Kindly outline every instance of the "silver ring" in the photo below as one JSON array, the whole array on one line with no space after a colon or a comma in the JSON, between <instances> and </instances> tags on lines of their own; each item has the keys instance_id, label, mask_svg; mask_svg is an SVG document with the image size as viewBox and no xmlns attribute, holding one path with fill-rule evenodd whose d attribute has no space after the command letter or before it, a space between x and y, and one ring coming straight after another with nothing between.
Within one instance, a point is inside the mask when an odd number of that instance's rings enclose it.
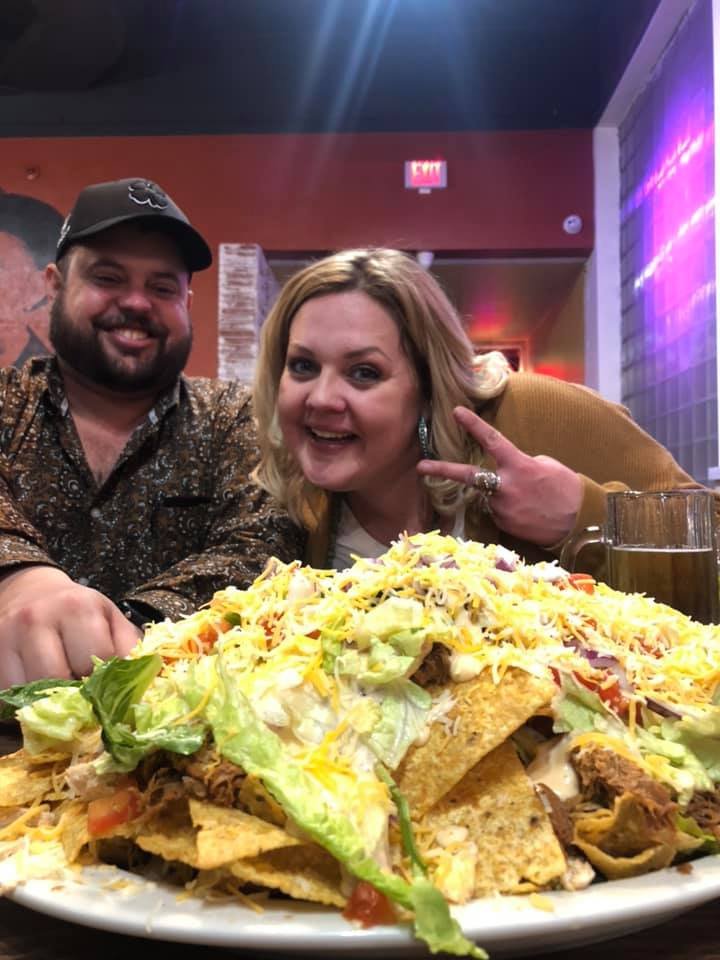
<instances>
[{"instance_id":1,"label":"silver ring","mask_svg":"<svg viewBox=\"0 0 720 960\"><path fill-rule=\"evenodd\" d=\"M484 496L490 496L498 491L501 485L501 477L496 473L486 469L480 469L474 472L471 482L471 485L481 491Z\"/></svg>"}]
</instances>

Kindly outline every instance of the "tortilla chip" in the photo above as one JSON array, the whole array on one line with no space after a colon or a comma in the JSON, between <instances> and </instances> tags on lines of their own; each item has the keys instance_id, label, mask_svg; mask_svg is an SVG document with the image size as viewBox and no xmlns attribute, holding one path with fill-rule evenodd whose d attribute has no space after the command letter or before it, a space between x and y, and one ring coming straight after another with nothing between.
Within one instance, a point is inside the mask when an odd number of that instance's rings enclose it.
<instances>
[{"instance_id":1,"label":"tortilla chip","mask_svg":"<svg viewBox=\"0 0 720 960\"><path fill-rule=\"evenodd\" d=\"M438 833L452 827L464 827L477 849L472 897L496 893L519 893L545 888L565 872L566 859L547 814L528 777L511 741L506 741L477 763L447 795L421 819L418 825L418 837L427 836L424 845L437 845Z\"/></svg>"},{"instance_id":2,"label":"tortilla chip","mask_svg":"<svg viewBox=\"0 0 720 960\"><path fill-rule=\"evenodd\" d=\"M237 798L238 804L255 816L265 821L282 827L286 821L286 815L282 808L269 793L262 782L256 776L248 774L243 780L239 788Z\"/></svg>"},{"instance_id":3,"label":"tortilla chip","mask_svg":"<svg viewBox=\"0 0 720 960\"><path fill-rule=\"evenodd\" d=\"M657 844L676 848L676 830L666 826L661 828L650 822L644 808L631 793L627 792L614 799L612 810L602 808L589 811L579 811L573 815L574 833L573 842L581 841L597 847L612 857L632 857Z\"/></svg>"},{"instance_id":4,"label":"tortilla chip","mask_svg":"<svg viewBox=\"0 0 720 960\"><path fill-rule=\"evenodd\" d=\"M436 722L431 726L428 739L423 745L411 747L395 775L399 789L406 797L413 815L419 816L426 812L460 781L475 764L506 739L541 708L549 703L556 692L555 684L550 679L539 679L522 670L510 668L496 685L489 670L469 682L448 684L448 688L456 703L448 715L449 723Z\"/></svg>"},{"instance_id":5,"label":"tortilla chip","mask_svg":"<svg viewBox=\"0 0 720 960\"><path fill-rule=\"evenodd\" d=\"M243 858L251 858L274 849L299 845L301 841L279 828L243 811L190 799L190 814L193 825L199 828L196 836L197 856L197 866L202 869L213 869Z\"/></svg>"},{"instance_id":6,"label":"tortilla chip","mask_svg":"<svg viewBox=\"0 0 720 960\"><path fill-rule=\"evenodd\" d=\"M230 866L231 873L242 881L280 891L295 899L310 901L340 907L345 907L346 899L341 892L341 871L339 863L328 853L317 845L308 844L269 852L260 857L240 860Z\"/></svg>"},{"instance_id":7,"label":"tortilla chip","mask_svg":"<svg viewBox=\"0 0 720 960\"><path fill-rule=\"evenodd\" d=\"M35 801L53 794L53 766L45 764L41 765L33 765L26 752L22 750L0 759L0 807L29 806Z\"/></svg>"},{"instance_id":8,"label":"tortilla chip","mask_svg":"<svg viewBox=\"0 0 720 960\"><path fill-rule=\"evenodd\" d=\"M136 845L147 852L155 854L167 861L178 861L196 867L198 856L197 852L196 835L194 828L187 826L176 826L171 831L155 830L150 830L138 834L134 839Z\"/></svg>"},{"instance_id":9,"label":"tortilla chip","mask_svg":"<svg viewBox=\"0 0 720 960\"><path fill-rule=\"evenodd\" d=\"M158 855L168 861L179 861L194 867L197 866L198 853L196 840L197 832L191 821L186 801L182 801L165 809L161 815L144 824L140 820L133 840L137 846L146 851Z\"/></svg>"},{"instance_id":10,"label":"tortilla chip","mask_svg":"<svg viewBox=\"0 0 720 960\"><path fill-rule=\"evenodd\" d=\"M88 829L87 804L79 800L70 802L63 810L60 821L62 845L68 862L73 863L79 856L82 850L91 839Z\"/></svg>"},{"instance_id":11,"label":"tortilla chip","mask_svg":"<svg viewBox=\"0 0 720 960\"><path fill-rule=\"evenodd\" d=\"M630 857L611 856L595 845L579 840L574 840L575 844L585 855L590 863L608 880L628 878L642 875L669 866L676 852L673 846L662 844L658 844Z\"/></svg>"}]
</instances>

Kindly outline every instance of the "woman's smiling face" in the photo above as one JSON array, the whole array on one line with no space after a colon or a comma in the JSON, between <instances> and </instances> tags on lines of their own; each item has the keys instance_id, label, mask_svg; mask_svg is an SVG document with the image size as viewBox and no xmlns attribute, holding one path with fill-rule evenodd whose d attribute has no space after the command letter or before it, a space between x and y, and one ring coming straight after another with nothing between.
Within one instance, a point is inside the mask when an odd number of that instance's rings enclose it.
<instances>
[{"instance_id":1,"label":"woman's smiling face","mask_svg":"<svg viewBox=\"0 0 720 960\"><path fill-rule=\"evenodd\" d=\"M298 462L306 478L317 487L336 492L358 492L368 495L383 491L411 471L420 458L416 424L422 408L418 377L403 347L398 326L388 311L366 294L358 290L317 296L303 304L291 322L285 367L279 384L278 417L286 446Z\"/></svg>"}]
</instances>

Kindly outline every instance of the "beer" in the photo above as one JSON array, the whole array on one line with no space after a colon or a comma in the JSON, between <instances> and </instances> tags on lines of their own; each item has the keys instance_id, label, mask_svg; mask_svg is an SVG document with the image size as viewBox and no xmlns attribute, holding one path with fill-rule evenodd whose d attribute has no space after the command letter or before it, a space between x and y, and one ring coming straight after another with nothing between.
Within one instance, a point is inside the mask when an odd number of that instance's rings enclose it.
<instances>
[{"instance_id":1,"label":"beer","mask_svg":"<svg viewBox=\"0 0 720 960\"><path fill-rule=\"evenodd\" d=\"M609 581L616 589L629 593L642 593L685 613L693 619L705 623L717 622L719 603L718 576L715 550L708 548L676 547L617 546L612 545L609 550Z\"/></svg>"}]
</instances>

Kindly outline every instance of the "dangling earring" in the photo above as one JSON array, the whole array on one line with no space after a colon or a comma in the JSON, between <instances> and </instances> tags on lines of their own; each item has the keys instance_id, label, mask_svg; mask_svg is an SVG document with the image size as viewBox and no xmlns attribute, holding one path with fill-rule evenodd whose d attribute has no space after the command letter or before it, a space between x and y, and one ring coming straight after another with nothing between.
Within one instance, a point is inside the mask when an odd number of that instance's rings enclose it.
<instances>
[{"instance_id":1,"label":"dangling earring","mask_svg":"<svg viewBox=\"0 0 720 960\"><path fill-rule=\"evenodd\" d=\"M435 459L430 444L430 431L428 423L424 415L420 415L418 422L417 430L422 456L425 459Z\"/></svg>"}]
</instances>

